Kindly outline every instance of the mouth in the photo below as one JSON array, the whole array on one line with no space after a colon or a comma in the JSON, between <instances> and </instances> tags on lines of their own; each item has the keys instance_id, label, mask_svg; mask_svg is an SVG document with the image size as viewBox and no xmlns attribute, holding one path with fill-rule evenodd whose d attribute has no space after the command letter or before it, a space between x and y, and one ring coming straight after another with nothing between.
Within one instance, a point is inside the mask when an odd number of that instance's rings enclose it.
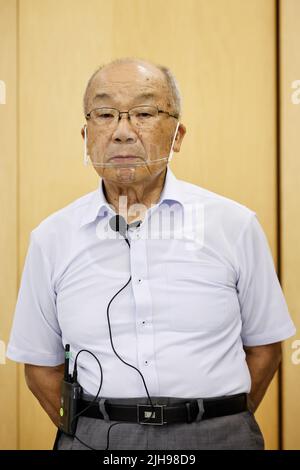
<instances>
[{"instance_id":1,"label":"mouth","mask_svg":"<svg viewBox=\"0 0 300 470\"><path fill-rule=\"evenodd\" d=\"M141 158L141 157L136 156L132 155L119 155L112 157L110 160L117 163L129 163Z\"/></svg>"}]
</instances>

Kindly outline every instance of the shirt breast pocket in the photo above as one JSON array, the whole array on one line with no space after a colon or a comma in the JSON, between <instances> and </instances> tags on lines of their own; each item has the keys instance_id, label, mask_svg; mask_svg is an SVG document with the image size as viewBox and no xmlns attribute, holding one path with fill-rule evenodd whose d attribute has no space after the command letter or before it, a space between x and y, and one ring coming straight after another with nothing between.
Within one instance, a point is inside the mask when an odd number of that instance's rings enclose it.
<instances>
[{"instance_id":1,"label":"shirt breast pocket","mask_svg":"<svg viewBox=\"0 0 300 470\"><path fill-rule=\"evenodd\" d=\"M226 266L216 265L207 265L194 262L190 263L184 262L174 262L166 265L167 277L167 288L168 304L167 321L171 330L179 331L202 332L221 330L232 321L232 313L228 307L228 272Z\"/></svg>"}]
</instances>

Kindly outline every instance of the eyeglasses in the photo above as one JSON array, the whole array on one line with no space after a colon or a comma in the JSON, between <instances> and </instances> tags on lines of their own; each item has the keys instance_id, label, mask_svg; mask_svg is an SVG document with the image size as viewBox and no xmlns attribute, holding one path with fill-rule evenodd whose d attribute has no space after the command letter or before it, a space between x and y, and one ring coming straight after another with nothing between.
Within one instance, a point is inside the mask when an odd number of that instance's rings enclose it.
<instances>
[{"instance_id":1,"label":"eyeglasses","mask_svg":"<svg viewBox=\"0 0 300 470\"><path fill-rule=\"evenodd\" d=\"M85 116L87 120L90 120L94 123L104 128L116 127L120 119L121 114L128 114L131 123L134 127L139 128L149 128L153 127L159 118L159 114L163 113L175 118L178 119L178 116L172 114L166 111L162 110L155 106L142 105L144 106L137 106L132 108L127 111L119 111L118 109L112 108L103 107L94 109L89 112Z\"/></svg>"}]
</instances>

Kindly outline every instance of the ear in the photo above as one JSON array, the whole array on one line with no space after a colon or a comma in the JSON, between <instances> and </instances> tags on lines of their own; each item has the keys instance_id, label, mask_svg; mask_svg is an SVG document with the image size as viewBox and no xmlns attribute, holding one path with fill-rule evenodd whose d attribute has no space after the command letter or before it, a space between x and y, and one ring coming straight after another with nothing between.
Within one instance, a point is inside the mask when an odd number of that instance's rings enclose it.
<instances>
[{"instance_id":1,"label":"ear","mask_svg":"<svg viewBox=\"0 0 300 470\"><path fill-rule=\"evenodd\" d=\"M81 132L82 137L84 140L84 127L82 127ZM86 131L87 133L87 128Z\"/></svg>"},{"instance_id":2,"label":"ear","mask_svg":"<svg viewBox=\"0 0 300 470\"><path fill-rule=\"evenodd\" d=\"M181 144L184 137L186 133L186 128L181 122L178 128L177 133L174 144L173 148L174 152L179 152L180 150Z\"/></svg>"}]
</instances>

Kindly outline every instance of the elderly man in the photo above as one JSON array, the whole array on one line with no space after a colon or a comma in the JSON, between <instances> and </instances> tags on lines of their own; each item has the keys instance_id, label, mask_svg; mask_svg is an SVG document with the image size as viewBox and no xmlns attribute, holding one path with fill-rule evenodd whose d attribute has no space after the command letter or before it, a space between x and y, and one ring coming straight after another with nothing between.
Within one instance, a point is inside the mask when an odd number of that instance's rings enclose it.
<instances>
[{"instance_id":1,"label":"elderly man","mask_svg":"<svg viewBox=\"0 0 300 470\"><path fill-rule=\"evenodd\" d=\"M60 449L264 449L264 439L253 414L263 397L281 359L281 341L296 333L275 270L267 240L254 212L241 204L176 178L168 166L173 151L179 152L186 130L180 119L180 97L174 77L167 68L136 59L121 59L99 68L89 80L84 99L84 107L87 124L82 130L86 162L90 161L101 178L99 188L50 216L31 232L30 243L22 277L8 353L9 358L24 363L27 385L55 424L61 427L55 446ZM70 344L70 378L66 372L63 382L65 346ZM65 413L70 413L69 428L65 428ZM77 399L69 401L72 392Z\"/></svg>"}]
</instances>

